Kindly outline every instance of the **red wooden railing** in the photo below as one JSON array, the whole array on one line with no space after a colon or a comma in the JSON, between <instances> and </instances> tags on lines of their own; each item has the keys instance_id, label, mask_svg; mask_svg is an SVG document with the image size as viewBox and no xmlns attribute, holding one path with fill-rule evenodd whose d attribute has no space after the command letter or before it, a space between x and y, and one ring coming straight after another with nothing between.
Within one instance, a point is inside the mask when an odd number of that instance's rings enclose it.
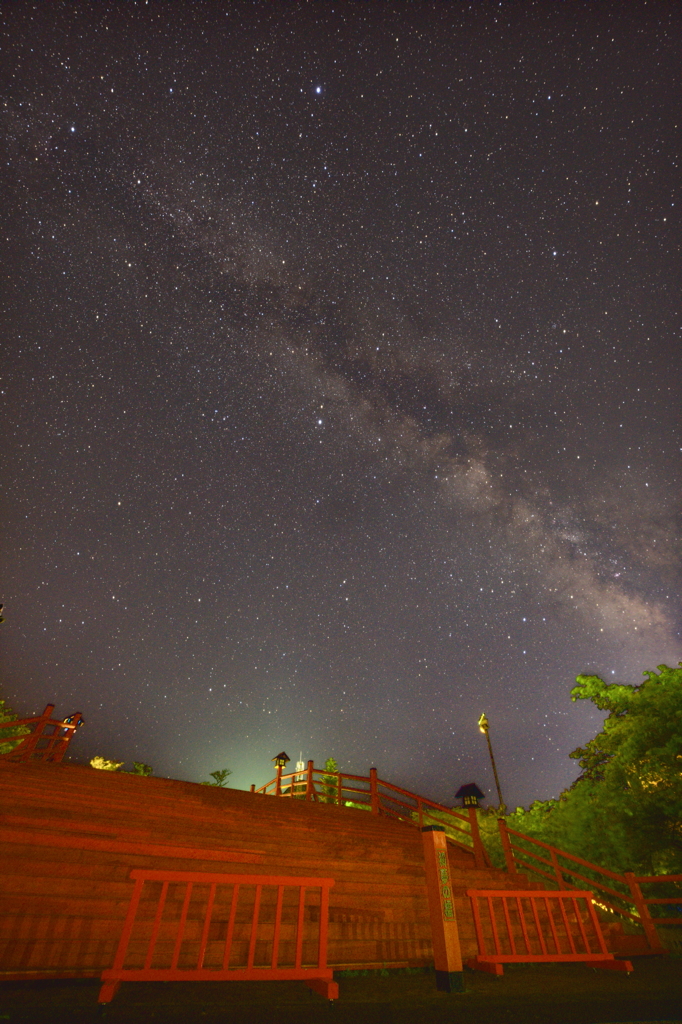
<instances>
[{"instance_id":1,"label":"red wooden railing","mask_svg":"<svg viewBox=\"0 0 682 1024\"><path fill-rule=\"evenodd\" d=\"M99 1003L110 1002L122 981L193 981L300 980L329 999L338 998L338 986L327 963L328 905L333 879L260 875L228 874L133 869L130 876L135 884L112 969L103 972Z\"/></svg>"},{"instance_id":2,"label":"red wooden railing","mask_svg":"<svg viewBox=\"0 0 682 1024\"><path fill-rule=\"evenodd\" d=\"M16 762L40 761L50 763L57 763L62 760L75 733L84 721L81 713L77 712L62 721L51 717L56 705L48 704L41 716L21 719L0 723L0 743L11 742L15 744L8 753L0 754L0 758L5 761ZM17 727L21 727L24 735L15 735Z\"/></svg>"},{"instance_id":3,"label":"red wooden railing","mask_svg":"<svg viewBox=\"0 0 682 1024\"><path fill-rule=\"evenodd\" d=\"M675 917L652 917L649 906L676 905L682 907L682 875L637 876L632 872L618 873L594 864L584 859L509 828L503 818L498 823L507 869L512 872L531 871L549 881L562 891L583 888L585 883L598 891L598 906L642 925L651 953L664 951L655 925L676 924L682 923L682 915ZM642 885L661 885L662 883L678 890L678 895L665 897L648 897L643 894ZM573 884L574 878L584 884L578 887ZM577 867L588 870L588 876ZM535 851L540 848L547 856Z\"/></svg>"},{"instance_id":4,"label":"red wooden railing","mask_svg":"<svg viewBox=\"0 0 682 1024\"><path fill-rule=\"evenodd\" d=\"M532 890L528 891L471 890L466 891L471 903L479 951L478 956L467 961L468 967L501 975L504 963L535 962L585 962L594 968L633 971L630 961L617 960L608 952L594 907L592 893L588 891L561 892Z\"/></svg>"},{"instance_id":5,"label":"red wooden railing","mask_svg":"<svg viewBox=\"0 0 682 1024\"><path fill-rule=\"evenodd\" d=\"M311 759L303 771L284 774L279 767L275 778L257 789L252 785L251 791L256 793L352 807L421 827L430 824L440 824L455 832L457 836L448 835L449 841L474 854L476 867L490 867L490 860L481 840L475 808L470 808L467 813L462 813L401 788L378 778L377 768L371 768L369 776L361 776L343 772L333 772L315 767Z\"/></svg>"}]
</instances>

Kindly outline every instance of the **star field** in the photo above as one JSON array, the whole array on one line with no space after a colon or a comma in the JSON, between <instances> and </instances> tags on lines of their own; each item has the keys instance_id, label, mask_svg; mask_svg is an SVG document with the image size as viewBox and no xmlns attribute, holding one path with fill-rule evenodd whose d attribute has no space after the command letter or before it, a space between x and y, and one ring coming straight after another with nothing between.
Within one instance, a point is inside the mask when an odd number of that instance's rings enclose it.
<instances>
[{"instance_id":1,"label":"star field","mask_svg":"<svg viewBox=\"0 0 682 1024\"><path fill-rule=\"evenodd\" d=\"M2 415L2 695L25 715L47 703L86 715L72 755L146 761L160 774L199 781L215 768L231 767L234 787L267 781L272 756L282 749L363 774L375 764L381 777L451 804L458 785L474 780L492 795L492 774L477 719L487 711L505 799L512 806L555 795L576 776L568 752L594 734L601 720L595 708L571 705L568 693L578 672L637 683L644 669L680 661L681 330L680 289L680 8L674 3L369 3L19 4L3 7L1 79Z\"/></svg>"}]
</instances>

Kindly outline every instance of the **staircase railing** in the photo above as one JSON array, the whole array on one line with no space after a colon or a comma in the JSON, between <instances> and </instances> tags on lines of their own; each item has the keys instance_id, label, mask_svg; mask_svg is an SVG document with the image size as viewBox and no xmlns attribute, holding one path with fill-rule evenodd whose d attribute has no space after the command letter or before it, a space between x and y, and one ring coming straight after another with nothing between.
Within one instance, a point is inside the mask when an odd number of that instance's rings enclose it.
<instances>
[{"instance_id":1,"label":"staircase railing","mask_svg":"<svg viewBox=\"0 0 682 1024\"><path fill-rule=\"evenodd\" d=\"M442 824L447 828L449 841L468 852L474 853L476 867L490 867L490 860L481 839L475 807L463 813L413 793L379 778L376 768L371 768L368 777L319 768L310 759L304 770L285 774L280 767L274 779L259 788L252 786L251 791L256 793L354 808L391 819L406 822L419 828L429 824Z\"/></svg>"},{"instance_id":2,"label":"staircase railing","mask_svg":"<svg viewBox=\"0 0 682 1024\"><path fill-rule=\"evenodd\" d=\"M682 875L637 876L632 872L618 873L602 867L561 849L509 828L504 819L500 818L498 822L507 870L511 872L533 872L561 890L585 889L586 882L590 889L598 891L597 906L641 925L644 931L651 952L663 952L656 925L682 924ZM664 886L677 894L660 897L644 895L642 886ZM653 916L649 907L661 909L668 904L680 908L676 917ZM574 879L583 884L574 885Z\"/></svg>"},{"instance_id":3,"label":"staircase railing","mask_svg":"<svg viewBox=\"0 0 682 1024\"><path fill-rule=\"evenodd\" d=\"M62 760L74 735L83 722L82 714L78 711L64 720L52 719L55 704L47 704L42 715L0 723L0 744L13 743L12 749L5 753L0 753L0 760L19 763L34 761L57 763Z\"/></svg>"}]
</instances>

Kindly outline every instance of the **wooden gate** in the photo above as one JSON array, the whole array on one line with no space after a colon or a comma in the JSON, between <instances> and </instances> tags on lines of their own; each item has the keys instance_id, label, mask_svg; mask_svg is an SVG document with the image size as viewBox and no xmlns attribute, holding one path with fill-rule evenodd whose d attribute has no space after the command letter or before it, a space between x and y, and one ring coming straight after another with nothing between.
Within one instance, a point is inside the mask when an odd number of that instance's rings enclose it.
<instances>
[{"instance_id":1,"label":"wooden gate","mask_svg":"<svg viewBox=\"0 0 682 1024\"><path fill-rule=\"evenodd\" d=\"M471 904L479 951L478 956L467 961L470 968L501 975L504 963L537 962L587 962L591 967L632 972L630 961L615 960L613 954L608 952L593 904L593 894L588 891L552 891L472 890L467 891Z\"/></svg>"},{"instance_id":2,"label":"wooden gate","mask_svg":"<svg viewBox=\"0 0 682 1024\"><path fill-rule=\"evenodd\" d=\"M103 971L99 1003L110 1002L122 981L192 981L301 980L328 999L338 998L338 986L327 963L328 901L333 879L133 869L130 876L135 884L112 970Z\"/></svg>"}]
</instances>

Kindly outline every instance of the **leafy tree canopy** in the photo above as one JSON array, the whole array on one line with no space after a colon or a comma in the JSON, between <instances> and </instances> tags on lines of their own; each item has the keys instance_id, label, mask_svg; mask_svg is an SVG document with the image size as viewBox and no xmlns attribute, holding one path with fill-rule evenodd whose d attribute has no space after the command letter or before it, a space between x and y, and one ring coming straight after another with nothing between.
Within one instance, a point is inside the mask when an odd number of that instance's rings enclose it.
<instances>
[{"instance_id":1,"label":"leafy tree canopy","mask_svg":"<svg viewBox=\"0 0 682 1024\"><path fill-rule=\"evenodd\" d=\"M0 754L6 754L11 752L18 745L20 737L26 735L30 732L29 727L18 725L0 730ZM18 716L11 707L7 706L6 701L0 698L0 723L4 723L16 721Z\"/></svg>"},{"instance_id":2,"label":"leafy tree canopy","mask_svg":"<svg viewBox=\"0 0 682 1024\"><path fill-rule=\"evenodd\" d=\"M657 672L645 671L645 681L638 685L609 684L596 676L579 675L571 692L572 700L588 699L608 714L598 735L570 754L580 764L581 776L559 799L534 803L527 811L520 808L507 818L511 827L614 870L633 870L644 873L676 873L682 871L682 662L677 669L659 664Z\"/></svg>"},{"instance_id":3,"label":"leafy tree canopy","mask_svg":"<svg viewBox=\"0 0 682 1024\"><path fill-rule=\"evenodd\" d=\"M217 770L209 773L213 781L203 781L201 785L211 786L223 788L228 785L228 778L232 773L232 771L228 769L223 769L221 770Z\"/></svg>"}]
</instances>

